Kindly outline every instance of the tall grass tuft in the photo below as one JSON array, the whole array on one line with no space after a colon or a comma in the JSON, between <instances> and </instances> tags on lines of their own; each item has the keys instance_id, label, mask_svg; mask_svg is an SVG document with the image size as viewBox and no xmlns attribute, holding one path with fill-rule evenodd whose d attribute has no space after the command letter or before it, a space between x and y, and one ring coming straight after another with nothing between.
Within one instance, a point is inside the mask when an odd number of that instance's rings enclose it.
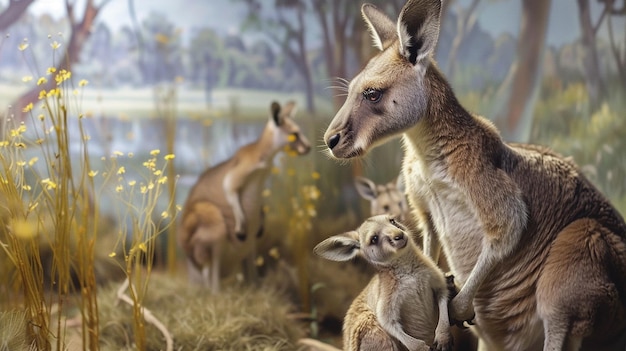
<instances>
[{"instance_id":1,"label":"tall grass tuft","mask_svg":"<svg viewBox=\"0 0 626 351\"><path fill-rule=\"evenodd\" d=\"M97 202L93 201L94 185L88 174L89 161L86 142L81 145L78 157L72 158L70 152L69 120L77 120L81 140L86 141L81 116L77 119L71 117L69 111L78 105L76 97L80 92L71 79L71 72L50 67L37 81L38 86L50 79L56 80L56 87L49 91L41 90L39 96L40 113L36 113L34 104L30 103L21 111L31 123L18 122L15 118L7 118L0 159L1 188L0 193L5 203L2 219L9 225L0 227L0 245L11 263L6 269L17 273L4 275L9 281L2 282L12 287L11 296L22 302L24 311L28 311L27 337L35 342L38 350L49 350L52 346L49 340L55 340L55 349L63 349L65 345L65 317L67 308L78 305L83 321L83 343L97 350L98 334L98 320L94 266L94 246L97 236L96 215L99 211ZM41 246L46 246L51 253L51 267L43 267L40 254ZM44 286L44 269L49 270L50 286ZM52 308L59 312L56 320L50 319ZM78 295L77 301L70 301L74 292ZM77 85L82 88L87 82L82 81Z\"/></svg>"},{"instance_id":2,"label":"tall grass tuft","mask_svg":"<svg viewBox=\"0 0 626 351\"><path fill-rule=\"evenodd\" d=\"M139 350L146 349L145 323L142 305L148 290L147 286L152 269L157 238L175 219L177 209L172 195L165 211L156 216L164 187L172 194L177 179L168 172L175 155L171 152L163 156L155 149L132 175L120 161L127 161L135 156L116 151L96 163L89 151L89 138L84 123L88 117L81 113L83 90L88 83L85 79L75 84L71 72L50 67L38 79L28 76L23 78L24 83L42 85L52 79L56 84L52 90L40 90L38 103L29 103L22 111L11 111L1 127L0 162L0 291L3 295L0 305L1 314L0 326L11 321L24 332L2 337L13 345L21 344L39 350L65 350L70 343L91 350L99 350L101 340L98 301L98 285L102 280L102 263L125 275L130 283L128 290L133 312L134 343ZM118 219L115 243L103 242L102 231L112 227L99 205L113 199ZM70 327L75 325L79 327L77 333ZM26 50L29 46L21 45L20 50Z\"/></svg>"}]
</instances>

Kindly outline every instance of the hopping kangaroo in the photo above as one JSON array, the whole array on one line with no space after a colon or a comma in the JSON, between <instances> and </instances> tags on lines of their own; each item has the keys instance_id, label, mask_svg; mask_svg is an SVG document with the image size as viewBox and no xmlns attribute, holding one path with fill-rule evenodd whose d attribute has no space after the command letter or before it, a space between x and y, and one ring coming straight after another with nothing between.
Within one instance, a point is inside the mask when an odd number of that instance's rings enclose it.
<instances>
[{"instance_id":1,"label":"hopping kangaroo","mask_svg":"<svg viewBox=\"0 0 626 351\"><path fill-rule=\"evenodd\" d=\"M216 293L219 289L220 257L224 242L228 237L236 249L236 256L247 256L246 266L249 277L254 279L255 275L254 258L256 247L257 234L262 226L262 215L261 192L271 167L274 156L286 147L300 155L308 154L311 145L293 120L296 109L295 102L289 102L283 108L275 101L271 106L271 115L259 139L239 149L233 157L205 171L191 189L183 209L181 221L178 232L178 240L187 257L191 277L201 271L204 284L212 288Z\"/></svg>"},{"instance_id":2,"label":"hopping kangaroo","mask_svg":"<svg viewBox=\"0 0 626 351\"><path fill-rule=\"evenodd\" d=\"M389 215L379 215L368 218L357 230L334 236L323 241L314 248L314 252L327 259L335 261L346 261L359 256L375 267L377 272L365 288L352 303L344 319L343 336L345 351L407 350L450 350L452 343L448 313L448 288L446 279L442 271L418 249L406 228Z\"/></svg>"},{"instance_id":3,"label":"hopping kangaroo","mask_svg":"<svg viewBox=\"0 0 626 351\"><path fill-rule=\"evenodd\" d=\"M355 184L357 191L362 197L370 202L370 216L385 214L389 214L403 221L408 217L409 210L404 190L404 185L401 175L397 180L384 184L376 184L370 179L363 177L356 177Z\"/></svg>"},{"instance_id":4,"label":"hopping kangaroo","mask_svg":"<svg viewBox=\"0 0 626 351\"><path fill-rule=\"evenodd\" d=\"M432 58L439 31L441 4L440 0L409 0L402 9L396 24L375 7L367 4L361 8L379 51L350 83L347 99L330 124L323 138L334 158L347 159L363 155L376 145L395 135L402 134L405 152L403 170L410 205L422 228L425 253L436 261L441 247L447 256L453 275L462 288L450 304L450 315L457 320L470 320L475 313L475 331L481 339L481 346L494 350L624 350L626 345L626 225L623 218L606 199L584 176L573 162L539 146L505 143L488 119L467 112L460 104Z\"/></svg>"}]
</instances>

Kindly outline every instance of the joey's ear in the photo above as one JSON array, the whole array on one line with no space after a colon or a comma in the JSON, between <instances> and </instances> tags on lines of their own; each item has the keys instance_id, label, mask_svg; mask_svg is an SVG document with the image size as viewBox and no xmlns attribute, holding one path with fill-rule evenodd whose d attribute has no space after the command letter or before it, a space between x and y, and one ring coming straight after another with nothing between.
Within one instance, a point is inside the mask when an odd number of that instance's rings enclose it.
<instances>
[{"instance_id":1,"label":"joey's ear","mask_svg":"<svg viewBox=\"0 0 626 351\"><path fill-rule=\"evenodd\" d=\"M284 120L281 114L281 107L279 103L275 101L273 101L270 108L272 118L277 126L283 125L282 124Z\"/></svg>"},{"instance_id":2,"label":"joey's ear","mask_svg":"<svg viewBox=\"0 0 626 351\"><path fill-rule=\"evenodd\" d=\"M399 16L397 24L397 30L400 43L400 54L404 56L414 65L430 55L434 50L438 39L441 13L441 0L409 0L402 9Z\"/></svg>"},{"instance_id":3,"label":"joey's ear","mask_svg":"<svg viewBox=\"0 0 626 351\"><path fill-rule=\"evenodd\" d=\"M363 198L371 201L376 199L377 197L376 185L372 181L368 179L363 177L357 176L355 179L355 186L358 192Z\"/></svg>"},{"instance_id":4,"label":"joey's ear","mask_svg":"<svg viewBox=\"0 0 626 351\"><path fill-rule=\"evenodd\" d=\"M362 15L371 33L374 44L379 50L382 50L397 38L396 28L392 20L384 13L375 6L367 3L362 5L361 10Z\"/></svg>"},{"instance_id":5,"label":"joey's ear","mask_svg":"<svg viewBox=\"0 0 626 351\"><path fill-rule=\"evenodd\" d=\"M283 107L281 115L284 116L288 116L288 117L293 119L294 118L297 111L297 105L295 101L288 101Z\"/></svg>"},{"instance_id":6,"label":"joey's ear","mask_svg":"<svg viewBox=\"0 0 626 351\"><path fill-rule=\"evenodd\" d=\"M355 231L351 231L345 233L333 236L323 241L316 246L313 251L318 255L326 259L334 261L347 261L357 256L360 248L360 244L358 238L358 233Z\"/></svg>"}]
</instances>

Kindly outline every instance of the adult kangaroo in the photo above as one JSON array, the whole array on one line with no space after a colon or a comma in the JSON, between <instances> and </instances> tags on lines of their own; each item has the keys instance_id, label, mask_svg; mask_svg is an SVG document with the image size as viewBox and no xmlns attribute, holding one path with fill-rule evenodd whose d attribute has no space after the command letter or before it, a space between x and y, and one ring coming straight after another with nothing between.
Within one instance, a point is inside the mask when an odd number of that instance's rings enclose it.
<instances>
[{"instance_id":1,"label":"adult kangaroo","mask_svg":"<svg viewBox=\"0 0 626 351\"><path fill-rule=\"evenodd\" d=\"M190 189L188 197L183 208L181 221L178 232L178 242L187 256L189 272L192 280L199 278L197 273L201 271L203 283L215 292L219 291L220 257L226 248L224 243L228 237L233 247L227 254L246 259L246 272L251 279L256 278L256 268L254 264L257 237L263 222L261 194L266 179L270 172L274 156L285 148L298 155L306 155L310 150L310 144L293 119L296 111L296 102L289 102L281 107L279 103L273 102L270 107L270 116L258 140L242 147L229 159L203 172L194 186Z\"/></svg>"},{"instance_id":2,"label":"adult kangaroo","mask_svg":"<svg viewBox=\"0 0 626 351\"><path fill-rule=\"evenodd\" d=\"M475 313L475 331L481 339L481 347L493 350L626 350L626 225L622 216L584 176L574 162L540 146L505 143L494 126L487 119L467 112L460 104L431 56L438 38L441 9L440 0L409 0L402 9L396 24L374 6L367 4L362 7L362 12L380 51L350 83L347 99L330 124L323 138L335 158L347 159L363 155L376 145L395 135L402 134L405 153L402 169L412 212L422 227L425 253L436 261L442 247L461 290L450 304L450 315L457 320L471 320Z\"/></svg>"}]
</instances>

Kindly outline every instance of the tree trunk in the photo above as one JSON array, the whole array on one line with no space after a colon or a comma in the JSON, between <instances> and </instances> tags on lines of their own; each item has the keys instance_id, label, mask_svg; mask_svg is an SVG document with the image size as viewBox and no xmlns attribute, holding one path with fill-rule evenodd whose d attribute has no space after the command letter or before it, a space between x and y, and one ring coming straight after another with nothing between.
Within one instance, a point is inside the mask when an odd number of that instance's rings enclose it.
<instances>
[{"instance_id":1,"label":"tree trunk","mask_svg":"<svg viewBox=\"0 0 626 351\"><path fill-rule=\"evenodd\" d=\"M579 19L580 23L583 49L583 64L586 86L589 98L590 106L590 110L593 111L599 107L602 99L606 94L606 90L600 76L599 62L596 44L596 31L592 21L589 0L577 0L579 8Z\"/></svg>"},{"instance_id":2,"label":"tree trunk","mask_svg":"<svg viewBox=\"0 0 626 351\"><path fill-rule=\"evenodd\" d=\"M550 0L523 0L520 33L517 46L517 61L512 65L507 77L498 90L494 100L498 102L494 107L494 121L499 128L505 140L510 141L524 142L529 140L535 102L540 89L541 75L541 69L551 2Z\"/></svg>"},{"instance_id":3,"label":"tree trunk","mask_svg":"<svg viewBox=\"0 0 626 351\"><path fill-rule=\"evenodd\" d=\"M0 32L3 32L11 26L14 22L18 20L27 9L34 0L9 0L9 6L0 13Z\"/></svg>"},{"instance_id":4,"label":"tree trunk","mask_svg":"<svg viewBox=\"0 0 626 351\"><path fill-rule=\"evenodd\" d=\"M459 10L457 13L457 31L452 43L452 45L446 62L446 75L449 80L452 80L457 68L457 59L458 51L466 35L471 32L477 20L475 13L480 1L481 0L472 0L472 2L464 12L459 6ZM449 9L446 6L446 11Z\"/></svg>"}]
</instances>

